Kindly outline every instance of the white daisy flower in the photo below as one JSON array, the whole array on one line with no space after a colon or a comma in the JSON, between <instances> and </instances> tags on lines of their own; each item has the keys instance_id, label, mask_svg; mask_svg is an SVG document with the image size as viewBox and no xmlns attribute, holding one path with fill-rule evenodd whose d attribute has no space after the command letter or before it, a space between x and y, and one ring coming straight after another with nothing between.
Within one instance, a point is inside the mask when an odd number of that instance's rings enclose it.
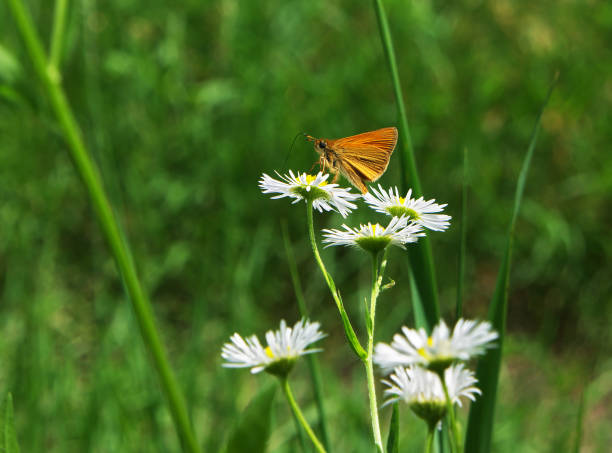
<instances>
[{"instance_id":1,"label":"white daisy flower","mask_svg":"<svg viewBox=\"0 0 612 453\"><path fill-rule=\"evenodd\" d=\"M394 373L389 376L389 380L381 381L388 387L384 392L384 396L388 398L383 405L387 405L401 400L407 403L417 416L424 419L432 428L445 416L447 409L445 393L439 376L435 373L414 365L407 368L401 367L395 368ZM477 394L482 392L474 385L478 382L472 371L465 369L463 364L458 364L445 369L444 377L451 402L461 407L461 396L474 401Z\"/></svg>"},{"instance_id":2,"label":"white daisy flower","mask_svg":"<svg viewBox=\"0 0 612 453\"><path fill-rule=\"evenodd\" d=\"M465 361L476 355L483 354L487 348L494 347L493 341L498 338L498 334L491 327L490 323L459 319L453 330L453 334L442 320L433 330L432 335L428 336L424 328L416 330L402 327L403 334L395 334L391 345L384 343L378 343L375 348L374 361L386 374L398 366L407 366L413 364L419 364L439 373L455 361Z\"/></svg>"},{"instance_id":3,"label":"white daisy flower","mask_svg":"<svg viewBox=\"0 0 612 453\"><path fill-rule=\"evenodd\" d=\"M256 335L245 338L235 332L230 341L223 346L221 356L226 361L222 366L232 368L251 368L251 373L255 374L264 370L272 374L284 376L289 372L297 358L303 355L321 351L321 349L305 349L311 344L327 335L319 330L320 324L303 319L291 327L287 327L285 320L281 320L279 330L274 331L270 330L265 335L267 346L263 347Z\"/></svg>"},{"instance_id":4,"label":"white daisy flower","mask_svg":"<svg viewBox=\"0 0 612 453\"><path fill-rule=\"evenodd\" d=\"M425 201L423 197L416 199L411 197L412 189L409 189L405 197L400 197L397 187L391 188L386 192L379 183L378 188L370 187L370 192L363 195L365 202L378 212L393 216L398 216L405 215L411 220L422 225L425 228L435 231L443 231L449 227L451 216L440 214L435 214L443 211L447 204L437 204L434 199Z\"/></svg>"},{"instance_id":5,"label":"white daisy flower","mask_svg":"<svg viewBox=\"0 0 612 453\"><path fill-rule=\"evenodd\" d=\"M323 229L324 236L323 243L327 243L326 247L343 245L352 246L358 246L367 251L376 252L382 250L391 244L405 249L405 244L417 241L419 236L424 236L421 226L413 222L408 223L407 217L402 216L393 218L387 227L383 227L379 224L361 224L359 229L353 228L343 225L344 230L332 229Z\"/></svg>"},{"instance_id":6,"label":"white daisy flower","mask_svg":"<svg viewBox=\"0 0 612 453\"><path fill-rule=\"evenodd\" d=\"M351 202L359 198L360 194L351 193L349 189L340 187L338 184L326 182L330 174L324 174L320 172L315 176L305 173L298 173L297 177L290 169L288 176L277 174L282 180L275 179L264 173L259 181L259 185L263 193L279 193L271 199L289 197L294 199L293 205L301 200L312 201L313 207L320 212L327 211L338 211L344 218L357 206Z\"/></svg>"}]
</instances>

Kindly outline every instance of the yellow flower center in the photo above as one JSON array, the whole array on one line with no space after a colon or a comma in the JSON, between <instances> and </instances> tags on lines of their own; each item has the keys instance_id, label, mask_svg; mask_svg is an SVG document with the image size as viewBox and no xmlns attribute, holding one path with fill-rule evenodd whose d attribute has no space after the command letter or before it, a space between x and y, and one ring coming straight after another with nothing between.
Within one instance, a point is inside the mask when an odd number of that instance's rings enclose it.
<instances>
[{"instance_id":1,"label":"yellow flower center","mask_svg":"<svg viewBox=\"0 0 612 453\"><path fill-rule=\"evenodd\" d=\"M431 356L427 351L425 347L420 347L417 351L418 354L424 358L428 360L432 357ZM433 341L432 337L428 337L427 342L427 347L430 348L433 346Z\"/></svg>"},{"instance_id":2,"label":"yellow flower center","mask_svg":"<svg viewBox=\"0 0 612 453\"><path fill-rule=\"evenodd\" d=\"M308 174L306 176L306 180L307 184L311 184L312 182L316 180L316 175L312 175ZM318 184L319 188L320 187L327 185L327 181L323 181Z\"/></svg>"},{"instance_id":3,"label":"yellow flower center","mask_svg":"<svg viewBox=\"0 0 612 453\"><path fill-rule=\"evenodd\" d=\"M276 357L269 346L266 346L265 350L264 348L265 353L268 357L272 359Z\"/></svg>"}]
</instances>

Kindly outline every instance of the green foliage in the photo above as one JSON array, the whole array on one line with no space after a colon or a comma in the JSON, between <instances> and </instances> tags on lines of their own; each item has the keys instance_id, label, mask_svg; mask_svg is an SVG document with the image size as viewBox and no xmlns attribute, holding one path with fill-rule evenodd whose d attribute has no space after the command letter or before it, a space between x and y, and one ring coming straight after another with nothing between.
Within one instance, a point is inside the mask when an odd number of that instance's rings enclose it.
<instances>
[{"instance_id":1,"label":"green foliage","mask_svg":"<svg viewBox=\"0 0 612 453\"><path fill-rule=\"evenodd\" d=\"M240 416L228 437L227 445L220 451L223 453L241 453L247 451L255 453L265 453L266 447L271 430L273 400L277 389L277 385L266 385L253 399L245 409Z\"/></svg>"},{"instance_id":2,"label":"green foliage","mask_svg":"<svg viewBox=\"0 0 612 453\"><path fill-rule=\"evenodd\" d=\"M0 406L0 453L19 453L19 447L15 430L14 421L12 397L11 393L8 393L4 400L1 408Z\"/></svg>"},{"instance_id":3,"label":"green foliage","mask_svg":"<svg viewBox=\"0 0 612 453\"><path fill-rule=\"evenodd\" d=\"M265 2L112 0L107 2L71 2L62 60L66 90L123 225L188 404L193 423L205 451L218 451L235 415L260 384L245 372L220 370L219 349L234 331L259 334L283 318L295 322L299 315L279 233L278 218L286 218L309 311L330 335L322 344L321 367L334 451L371 452L361 366L353 360L328 291L311 256L302 208L263 197L256 186L260 174L280 169L293 137L300 131L333 138L395 124L396 106L370 2L270 0ZM609 76L612 66L609 48L612 8L609 2L458 1L452 2L385 0L424 197L447 203L453 226L448 233L431 235L442 316L450 322L455 309L463 148L469 148L471 178L463 316L484 318L502 253L516 178L533 121L552 73L560 70L560 81L542 121L542 130L516 229L506 335L492 451L569 451L579 393L594 372L604 383L603 358L611 356L612 282L611 202L612 174ZM118 277L46 101L40 91L5 3L0 1L0 44L21 68L12 78L0 78L0 381L16 397L15 419L23 452L177 451L179 446ZM379 296L376 339L383 341L414 318L406 269L399 251L391 251L387 273L397 284ZM368 256L332 247L321 250L353 320L361 317L364 281L369 281ZM585 407L582 445L595 451L609 446L609 388L602 384L600 396ZM401 450L421 451L424 439L420 422L401 406ZM292 451L293 420L277 417L270 443L271 452ZM48 47L54 2L29 2L37 24ZM297 142L288 168L308 170L316 158L310 145ZM309 388L302 380L308 368L297 365L295 389L309 419L315 419ZM381 181L384 186L401 184L397 151ZM337 227L344 219L330 215L315 215L315 228ZM363 209L349 223L373 220ZM391 409L380 411L386 428ZM340 436L334 421L346 419ZM366 327L355 323L358 336Z\"/></svg>"}]
</instances>

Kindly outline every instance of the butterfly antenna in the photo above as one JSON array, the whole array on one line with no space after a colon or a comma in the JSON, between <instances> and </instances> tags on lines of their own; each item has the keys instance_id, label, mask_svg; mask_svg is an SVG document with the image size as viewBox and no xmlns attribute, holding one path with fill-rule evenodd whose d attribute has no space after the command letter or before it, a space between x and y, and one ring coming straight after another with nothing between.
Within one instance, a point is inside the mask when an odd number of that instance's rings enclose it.
<instances>
[{"instance_id":1,"label":"butterfly antenna","mask_svg":"<svg viewBox=\"0 0 612 453\"><path fill-rule=\"evenodd\" d=\"M302 136L306 137L310 137L304 132L300 132L295 136L293 140L290 148L288 153L287 154L282 167L284 171L285 169L286 171L286 165L290 156L294 145L298 137Z\"/></svg>"}]
</instances>

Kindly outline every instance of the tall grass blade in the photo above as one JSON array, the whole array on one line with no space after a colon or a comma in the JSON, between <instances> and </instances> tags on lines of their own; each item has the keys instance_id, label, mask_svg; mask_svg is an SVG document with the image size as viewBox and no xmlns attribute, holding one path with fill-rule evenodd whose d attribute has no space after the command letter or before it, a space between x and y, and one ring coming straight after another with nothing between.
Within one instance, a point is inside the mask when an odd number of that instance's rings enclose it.
<instances>
[{"instance_id":1,"label":"tall grass blade","mask_svg":"<svg viewBox=\"0 0 612 453\"><path fill-rule=\"evenodd\" d=\"M86 147L79 127L61 85L61 78L57 67L50 67L41 40L30 16L20 0L8 0L8 4L36 72L49 99L50 103L64 134L72 159L91 200L101 230L110 249L136 315L144 343L151 355L153 364L168 402L171 413L183 450L193 452L199 452L200 448L193 433L184 398L168 360L156 326L150 302L140 283L128 246L122 237L120 228L102 183L102 179Z\"/></svg>"},{"instance_id":2,"label":"tall grass blade","mask_svg":"<svg viewBox=\"0 0 612 453\"><path fill-rule=\"evenodd\" d=\"M321 440L328 453L331 453L329 437L329 431L327 425L326 413L323 400L322 382L318 358L313 354L308 354L306 357L311 377L319 419L321 436ZM295 294L300 312L302 317L308 317L308 313L302 288L294 253L291 244L287 225L286 221L282 221L281 226L285 250Z\"/></svg>"},{"instance_id":3,"label":"tall grass blade","mask_svg":"<svg viewBox=\"0 0 612 453\"><path fill-rule=\"evenodd\" d=\"M509 282L509 275L515 226L522 200L527 176L534 151L544 110L549 100L557 80L558 74L554 78L536 121L528 148L518 179L512 216L510 224L504 256L499 271L496 286L489 310L489 318L494 328L499 334L497 347L489 350L485 356L479 360L476 374L482 394L472 405L470 410L464 451L478 453L488 453L491 449L491 443L499 375L503 345L505 335L507 308L507 297Z\"/></svg>"},{"instance_id":4,"label":"tall grass blade","mask_svg":"<svg viewBox=\"0 0 612 453\"><path fill-rule=\"evenodd\" d=\"M402 179L402 190L407 192L408 186L412 188L414 196L418 197L422 194L407 117L392 40L387 17L381 0L373 0L374 8L376 13L380 35L393 85L398 112L398 125L400 140L400 155ZM440 316L438 300L436 278L430 242L427 237L423 237L415 244L409 248L408 254L418 292L423 306L419 311L425 314L428 326L432 326L436 324Z\"/></svg>"},{"instance_id":5,"label":"tall grass blade","mask_svg":"<svg viewBox=\"0 0 612 453\"><path fill-rule=\"evenodd\" d=\"M458 264L457 295L456 306L456 319L462 318L465 277L466 242L467 228L467 201L469 184L468 165L468 152L466 147L463 153L462 203L460 231L460 242Z\"/></svg>"},{"instance_id":6,"label":"tall grass blade","mask_svg":"<svg viewBox=\"0 0 612 453\"><path fill-rule=\"evenodd\" d=\"M64 41L66 26L66 20L68 9L68 0L55 0L54 11L54 16L49 56L49 65L56 70L59 70L61 58L61 54Z\"/></svg>"},{"instance_id":7,"label":"tall grass blade","mask_svg":"<svg viewBox=\"0 0 612 453\"><path fill-rule=\"evenodd\" d=\"M18 445L16 433L14 425L14 418L12 398L11 393L8 393L4 401L0 414L0 453L19 453L20 450Z\"/></svg>"},{"instance_id":8,"label":"tall grass blade","mask_svg":"<svg viewBox=\"0 0 612 453\"><path fill-rule=\"evenodd\" d=\"M399 408L397 402L393 404L392 416L390 421L390 425L387 443L387 453L399 453Z\"/></svg>"},{"instance_id":9,"label":"tall grass blade","mask_svg":"<svg viewBox=\"0 0 612 453\"><path fill-rule=\"evenodd\" d=\"M253 399L244 410L230 433L226 446L220 451L223 453L242 453L246 452L257 453L265 453L271 430L271 421L273 402L277 386L271 383L262 389Z\"/></svg>"}]
</instances>

